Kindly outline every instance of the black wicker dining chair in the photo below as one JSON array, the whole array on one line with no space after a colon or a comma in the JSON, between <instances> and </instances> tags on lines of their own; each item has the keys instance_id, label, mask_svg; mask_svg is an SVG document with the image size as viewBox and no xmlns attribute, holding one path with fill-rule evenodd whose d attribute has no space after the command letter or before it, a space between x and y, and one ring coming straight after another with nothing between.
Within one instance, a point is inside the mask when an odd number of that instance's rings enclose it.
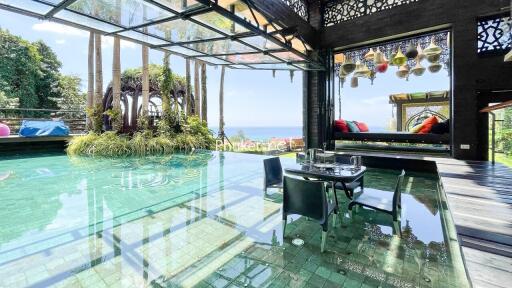
<instances>
[{"instance_id":1,"label":"black wicker dining chair","mask_svg":"<svg viewBox=\"0 0 512 288\"><path fill-rule=\"evenodd\" d=\"M326 239L328 230L328 219L331 214L334 213L333 225L335 225L338 212L337 201L328 201L327 189L324 181L317 181L305 180L284 176L283 195L283 238L285 234L287 219L288 215L295 214L301 215L307 217L308 219L315 220L322 226L321 248L321 252L324 252Z\"/></svg>"},{"instance_id":2,"label":"black wicker dining chair","mask_svg":"<svg viewBox=\"0 0 512 288\"><path fill-rule=\"evenodd\" d=\"M263 160L264 166L264 183L263 188L266 194L268 188L274 188L283 189L283 171L281 163L279 157L274 157Z\"/></svg>"},{"instance_id":3,"label":"black wicker dining chair","mask_svg":"<svg viewBox=\"0 0 512 288\"><path fill-rule=\"evenodd\" d=\"M400 221L401 211L401 194L402 186L405 173L406 171L402 170L401 174L398 176L394 192L392 193L376 189L366 188L364 190L361 194L355 195L354 199L350 203L348 207L349 211L352 211L353 207L356 205L376 210L392 215L394 221Z\"/></svg>"}]
</instances>

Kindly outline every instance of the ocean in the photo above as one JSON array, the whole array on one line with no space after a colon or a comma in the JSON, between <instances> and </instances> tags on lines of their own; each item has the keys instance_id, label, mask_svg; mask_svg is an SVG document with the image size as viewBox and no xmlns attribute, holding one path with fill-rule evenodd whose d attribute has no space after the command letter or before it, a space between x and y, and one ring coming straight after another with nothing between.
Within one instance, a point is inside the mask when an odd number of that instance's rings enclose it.
<instances>
[{"instance_id":1,"label":"ocean","mask_svg":"<svg viewBox=\"0 0 512 288\"><path fill-rule=\"evenodd\" d=\"M225 127L225 132L228 138L238 135L242 132L245 137L252 140L261 141L268 140L272 138L302 138L303 132L302 127ZM384 127L370 126L370 132L391 132ZM218 127L208 127L213 131L215 136L219 135L218 134Z\"/></svg>"},{"instance_id":2,"label":"ocean","mask_svg":"<svg viewBox=\"0 0 512 288\"><path fill-rule=\"evenodd\" d=\"M235 136L240 134L240 132L247 138L254 140L261 141L268 140L272 138L302 138L302 127L225 127L225 132L228 138ZM218 134L218 127L208 127L213 131L215 136Z\"/></svg>"}]
</instances>

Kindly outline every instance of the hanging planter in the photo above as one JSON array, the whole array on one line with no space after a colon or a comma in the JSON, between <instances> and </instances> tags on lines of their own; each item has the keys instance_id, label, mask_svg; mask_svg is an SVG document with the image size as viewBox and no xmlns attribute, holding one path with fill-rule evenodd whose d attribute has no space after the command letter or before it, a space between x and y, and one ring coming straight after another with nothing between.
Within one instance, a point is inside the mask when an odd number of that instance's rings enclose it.
<instances>
[{"instance_id":1,"label":"hanging planter","mask_svg":"<svg viewBox=\"0 0 512 288\"><path fill-rule=\"evenodd\" d=\"M387 61L389 66L396 66L393 62L394 56L395 58L396 53L390 52L389 52L387 56L388 61Z\"/></svg>"},{"instance_id":2,"label":"hanging planter","mask_svg":"<svg viewBox=\"0 0 512 288\"><path fill-rule=\"evenodd\" d=\"M335 60L335 62L336 64L343 63L345 62L346 58L344 54L343 53L339 53L334 56Z\"/></svg>"},{"instance_id":3,"label":"hanging planter","mask_svg":"<svg viewBox=\"0 0 512 288\"><path fill-rule=\"evenodd\" d=\"M409 74L409 68L407 64L403 64L405 65L400 66L399 70L396 73L397 76L401 79L407 78Z\"/></svg>"},{"instance_id":4,"label":"hanging planter","mask_svg":"<svg viewBox=\"0 0 512 288\"><path fill-rule=\"evenodd\" d=\"M431 64L428 68L431 73L435 73L439 72L442 68L442 64L438 63L434 63L432 64Z\"/></svg>"},{"instance_id":5,"label":"hanging planter","mask_svg":"<svg viewBox=\"0 0 512 288\"><path fill-rule=\"evenodd\" d=\"M342 66L343 71L348 75L354 71L356 67L356 63L355 65L351 58L347 57L346 57L345 61Z\"/></svg>"},{"instance_id":6,"label":"hanging planter","mask_svg":"<svg viewBox=\"0 0 512 288\"><path fill-rule=\"evenodd\" d=\"M352 77L351 80L351 88L357 88L358 86L358 78L356 77Z\"/></svg>"},{"instance_id":7,"label":"hanging planter","mask_svg":"<svg viewBox=\"0 0 512 288\"><path fill-rule=\"evenodd\" d=\"M411 73L416 76L422 76L424 73L426 69L426 68L421 65L419 58L416 58L416 64L414 68L412 70L411 68Z\"/></svg>"},{"instance_id":8,"label":"hanging planter","mask_svg":"<svg viewBox=\"0 0 512 288\"><path fill-rule=\"evenodd\" d=\"M416 47L414 46L412 42L410 42L407 48L405 55L408 59L415 59L418 55L418 51Z\"/></svg>"},{"instance_id":9,"label":"hanging planter","mask_svg":"<svg viewBox=\"0 0 512 288\"><path fill-rule=\"evenodd\" d=\"M371 85L375 84L374 83L375 78L376 80L376 72L372 70L370 70L370 73L369 78L371 82Z\"/></svg>"},{"instance_id":10,"label":"hanging planter","mask_svg":"<svg viewBox=\"0 0 512 288\"><path fill-rule=\"evenodd\" d=\"M364 59L368 61L370 61L374 59L375 53L373 49L374 48L370 48L369 52L368 52L364 55Z\"/></svg>"},{"instance_id":11,"label":"hanging planter","mask_svg":"<svg viewBox=\"0 0 512 288\"><path fill-rule=\"evenodd\" d=\"M373 59L376 65L381 64L385 62L385 58L383 53L381 52L379 48L377 48L377 50L374 55L374 59Z\"/></svg>"},{"instance_id":12,"label":"hanging planter","mask_svg":"<svg viewBox=\"0 0 512 288\"><path fill-rule=\"evenodd\" d=\"M424 49L423 53L424 53L428 61L432 63L438 62L441 54L442 52L442 48L436 45L434 41L434 36L433 38L432 36L431 41L428 47Z\"/></svg>"},{"instance_id":13,"label":"hanging planter","mask_svg":"<svg viewBox=\"0 0 512 288\"><path fill-rule=\"evenodd\" d=\"M369 78L371 72L367 66L359 61L358 61L356 65L356 68L354 73L354 77L358 77Z\"/></svg>"},{"instance_id":14,"label":"hanging planter","mask_svg":"<svg viewBox=\"0 0 512 288\"><path fill-rule=\"evenodd\" d=\"M407 62L407 58L402 52L400 47L398 47L398 50L392 61L394 65L398 66L402 66Z\"/></svg>"},{"instance_id":15,"label":"hanging planter","mask_svg":"<svg viewBox=\"0 0 512 288\"><path fill-rule=\"evenodd\" d=\"M432 54L434 55L430 55L426 57L428 62L432 63L436 63L439 62L441 55L442 54Z\"/></svg>"},{"instance_id":16,"label":"hanging planter","mask_svg":"<svg viewBox=\"0 0 512 288\"><path fill-rule=\"evenodd\" d=\"M385 73L387 71L388 67L389 66L387 62L383 62L383 63L377 65L376 67L376 71L380 73Z\"/></svg>"},{"instance_id":17,"label":"hanging planter","mask_svg":"<svg viewBox=\"0 0 512 288\"><path fill-rule=\"evenodd\" d=\"M420 61L424 60L426 56L425 55L423 50L420 44L418 43L417 47L416 48L418 52L417 60L418 58L419 60Z\"/></svg>"}]
</instances>

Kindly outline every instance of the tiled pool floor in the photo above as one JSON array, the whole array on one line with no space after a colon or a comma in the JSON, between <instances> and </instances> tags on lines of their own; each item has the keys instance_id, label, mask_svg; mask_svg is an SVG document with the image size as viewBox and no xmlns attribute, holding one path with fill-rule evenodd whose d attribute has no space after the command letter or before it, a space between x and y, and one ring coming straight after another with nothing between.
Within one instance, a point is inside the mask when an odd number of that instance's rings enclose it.
<instances>
[{"instance_id":1,"label":"tiled pool floor","mask_svg":"<svg viewBox=\"0 0 512 288\"><path fill-rule=\"evenodd\" d=\"M158 196L158 191L143 195L131 195L133 210L114 213L115 200L95 199L100 194L85 191L83 200L92 208L76 217L86 217L87 226L69 225L55 233L48 233L50 225L58 225L59 221L82 222L67 211L65 218L59 216L65 208L61 207L50 224L42 223L7 239L3 234L0 254L0 282L3 287L148 287L452 287L468 287L458 245L444 201L439 195L437 179L423 174L409 174L405 181L401 228L403 237L393 236L391 217L362 208L350 217L346 211L347 202L343 193L339 193L343 212L336 226L330 228L325 254L320 252L320 225L297 216L290 220L283 240L281 211L282 193L270 190L266 195L262 190L261 157L226 154L221 157L216 153L207 164L208 177L192 173L189 179L201 185L167 201L143 202L140 197ZM370 169L365 180L367 187L391 190L395 180L396 171ZM108 177L127 177L126 168L135 171L144 167L123 166L121 174L108 172ZM294 238L302 238L306 243L302 246L295 246L291 243ZM68 196L63 193L53 200L65 202ZM86 178L101 177L99 172L80 176ZM16 187L0 182L0 189ZM115 193L129 193L130 189L125 187ZM243 174L233 167L246 169ZM52 209L44 206L30 209ZM294 165L285 161L284 166ZM56 162L69 160L58 158ZM0 170L6 170L7 163ZM148 186L142 185L146 192Z\"/></svg>"}]
</instances>

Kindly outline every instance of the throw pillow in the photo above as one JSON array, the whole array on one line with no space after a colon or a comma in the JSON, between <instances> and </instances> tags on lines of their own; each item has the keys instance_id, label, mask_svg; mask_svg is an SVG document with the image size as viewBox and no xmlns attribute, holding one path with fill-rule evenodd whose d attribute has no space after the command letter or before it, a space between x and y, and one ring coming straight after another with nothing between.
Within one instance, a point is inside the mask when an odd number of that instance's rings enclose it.
<instances>
[{"instance_id":1,"label":"throw pillow","mask_svg":"<svg viewBox=\"0 0 512 288\"><path fill-rule=\"evenodd\" d=\"M369 132L369 128L368 128L367 124L366 124L362 122L355 122L361 133L362 132Z\"/></svg>"},{"instance_id":2,"label":"throw pillow","mask_svg":"<svg viewBox=\"0 0 512 288\"><path fill-rule=\"evenodd\" d=\"M358 127L354 121L347 121L347 124L350 132L355 133L361 132L360 131Z\"/></svg>"},{"instance_id":3,"label":"throw pillow","mask_svg":"<svg viewBox=\"0 0 512 288\"><path fill-rule=\"evenodd\" d=\"M345 120L341 119L337 120L335 120L334 125L334 130L340 132L345 133L349 132L349 127L348 129L347 122Z\"/></svg>"},{"instance_id":4,"label":"throw pillow","mask_svg":"<svg viewBox=\"0 0 512 288\"><path fill-rule=\"evenodd\" d=\"M428 118L422 123L424 125L418 133L422 134L426 134L431 132L432 126L438 123L438 120L436 116L432 116Z\"/></svg>"}]
</instances>

